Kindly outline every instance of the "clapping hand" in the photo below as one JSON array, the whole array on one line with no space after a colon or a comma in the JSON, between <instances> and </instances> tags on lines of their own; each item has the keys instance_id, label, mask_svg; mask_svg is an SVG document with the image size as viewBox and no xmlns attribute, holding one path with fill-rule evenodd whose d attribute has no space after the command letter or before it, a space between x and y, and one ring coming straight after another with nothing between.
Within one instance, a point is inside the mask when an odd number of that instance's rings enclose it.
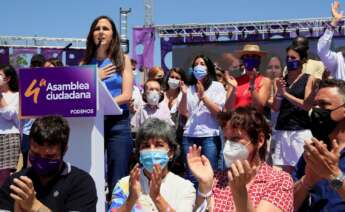
<instances>
[{"instance_id":1,"label":"clapping hand","mask_svg":"<svg viewBox=\"0 0 345 212\"><path fill-rule=\"evenodd\" d=\"M202 82L198 80L196 86L196 88L197 94L200 100L204 97L205 89L202 83L200 83Z\"/></svg>"},{"instance_id":2,"label":"clapping hand","mask_svg":"<svg viewBox=\"0 0 345 212\"><path fill-rule=\"evenodd\" d=\"M191 171L194 176L198 180L199 186L205 188L202 190L210 191L212 187L214 174L212 167L208 159L203 155L201 155L201 147L196 147L198 146L194 145L193 146L189 148L189 151L187 155L187 162L189 167Z\"/></svg>"},{"instance_id":3,"label":"clapping hand","mask_svg":"<svg viewBox=\"0 0 345 212\"><path fill-rule=\"evenodd\" d=\"M230 186L233 191L237 191L240 192L246 189L246 185L251 181L256 174L258 169L256 166L251 166L247 160L242 161L238 160L231 165L231 166L227 172Z\"/></svg>"},{"instance_id":4,"label":"clapping hand","mask_svg":"<svg viewBox=\"0 0 345 212\"><path fill-rule=\"evenodd\" d=\"M309 166L318 177L320 179L332 179L337 176L341 173L339 166L340 151L344 148L339 145L334 139L332 145L332 150L328 151L326 144L323 143L314 138L313 137L312 141L306 141L304 148L305 150L304 157L308 166Z\"/></svg>"},{"instance_id":5,"label":"clapping hand","mask_svg":"<svg viewBox=\"0 0 345 212\"><path fill-rule=\"evenodd\" d=\"M136 164L133 169L132 169L130 173L129 184L129 199L134 201L135 202L139 199L141 191L140 176L140 171L139 164Z\"/></svg>"},{"instance_id":6,"label":"clapping hand","mask_svg":"<svg viewBox=\"0 0 345 212\"><path fill-rule=\"evenodd\" d=\"M162 169L161 168L159 164L154 164L153 171L151 174L150 185L149 184L150 191L149 193L152 200L154 201L158 199L159 196L160 198L160 189L162 181L163 175Z\"/></svg>"},{"instance_id":7,"label":"clapping hand","mask_svg":"<svg viewBox=\"0 0 345 212\"><path fill-rule=\"evenodd\" d=\"M37 209L41 207L42 203L36 199L36 193L31 179L25 176L21 176L18 178L14 178L13 183L10 187L11 191L10 195L15 201L15 205L18 209L26 211L32 211Z\"/></svg>"},{"instance_id":8,"label":"clapping hand","mask_svg":"<svg viewBox=\"0 0 345 212\"><path fill-rule=\"evenodd\" d=\"M286 92L286 82L283 78L279 78L281 79L278 79L275 81L277 89L278 94L282 96L285 96Z\"/></svg>"}]
</instances>

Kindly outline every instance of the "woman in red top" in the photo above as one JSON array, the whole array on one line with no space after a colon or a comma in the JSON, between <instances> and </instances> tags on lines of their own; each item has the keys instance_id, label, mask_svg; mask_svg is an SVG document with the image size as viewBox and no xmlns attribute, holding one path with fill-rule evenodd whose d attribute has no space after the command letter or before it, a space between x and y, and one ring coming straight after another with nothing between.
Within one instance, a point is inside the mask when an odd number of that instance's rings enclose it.
<instances>
[{"instance_id":1,"label":"woman in red top","mask_svg":"<svg viewBox=\"0 0 345 212\"><path fill-rule=\"evenodd\" d=\"M271 81L270 79L259 74L257 71L259 67L261 58L263 56L267 54L261 51L259 45L248 44L244 46L243 50L237 53L237 56L242 60L244 70L244 74L236 79L228 74L226 74L225 78L228 85L227 94L227 100L225 106L226 110L232 110L241 107L252 105L260 111L262 112L268 100L270 95Z\"/></svg>"},{"instance_id":2,"label":"woman in red top","mask_svg":"<svg viewBox=\"0 0 345 212\"><path fill-rule=\"evenodd\" d=\"M198 194L195 207L200 211L205 211L207 208L210 211L276 211L293 212L293 182L291 177L288 173L274 169L265 163L266 143L270 136L271 130L263 115L254 108L246 107L239 108L232 112L223 113L220 117L221 122L223 122L224 136L226 139L223 154L227 170L214 175L213 170L207 158L201 154L201 148L195 146L191 147L187 156L187 162L193 174L197 179L199 184Z\"/></svg>"}]
</instances>

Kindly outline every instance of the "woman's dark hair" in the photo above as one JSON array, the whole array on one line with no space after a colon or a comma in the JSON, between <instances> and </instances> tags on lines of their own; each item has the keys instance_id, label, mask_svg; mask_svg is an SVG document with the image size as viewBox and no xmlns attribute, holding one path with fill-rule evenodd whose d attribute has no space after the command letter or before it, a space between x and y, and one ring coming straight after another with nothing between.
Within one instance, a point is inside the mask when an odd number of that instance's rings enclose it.
<instances>
[{"instance_id":1,"label":"woman's dark hair","mask_svg":"<svg viewBox=\"0 0 345 212\"><path fill-rule=\"evenodd\" d=\"M18 79L16 70L10 65L1 65L0 68L0 70L2 70L7 78L10 78L10 81L8 83L9 89L13 92L17 92L19 91L18 84Z\"/></svg>"},{"instance_id":2,"label":"woman's dark hair","mask_svg":"<svg viewBox=\"0 0 345 212\"><path fill-rule=\"evenodd\" d=\"M270 137L271 133L271 128L264 116L264 115L252 107L240 107L233 111L223 112L218 115L218 119L222 127L225 127L228 122L232 128L245 130L253 144L257 144L260 133L264 133L265 141L259 151L259 155L261 160L265 160L267 147L267 141Z\"/></svg>"},{"instance_id":3,"label":"woman's dark hair","mask_svg":"<svg viewBox=\"0 0 345 212\"><path fill-rule=\"evenodd\" d=\"M63 67L64 66L61 60L57 58L53 58L55 57L51 58L50 58L45 61L48 62L52 64L53 65L55 66L53 67Z\"/></svg>"},{"instance_id":4,"label":"woman's dark hair","mask_svg":"<svg viewBox=\"0 0 345 212\"><path fill-rule=\"evenodd\" d=\"M216 81L216 73L214 64L211 60L211 59L203 55L199 55L195 57L192 63L192 68L196 67L195 66L195 61L200 58L204 60L205 63L207 68L208 74L205 79L205 83L204 85L206 90L208 89L212 82L212 81ZM191 75L190 81L190 85L194 85L197 84L197 79L193 76L195 75Z\"/></svg>"},{"instance_id":5,"label":"woman's dark hair","mask_svg":"<svg viewBox=\"0 0 345 212\"><path fill-rule=\"evenodd\" d=\"M172 72L174 72L180 75L181 79L181 82L182 80L185 84L186 82L186 78L185 71L182 69L178 67L175 67L170 69L168 74L165 80L165 90L169 90L169 88L168 81L170 76Z\"/></svg>"},{"instance_id":6,"label":"woman's dark hair","mask_svg":"<svg viewBox=\"0 0 345 212\"><path fill-rule=\"evenodd\" d=\"M30 137L30 142L34 142L42 146L46 145L51 146L60 145L61 147L61 153L63 154L65 151L67 147L69 136L70 129L68 123L66 119L60 116L53 115L51 116L44 116L36 119L32 125L30 132L29 139Z\"/></svg>"},{"instance_id":7,"label":"woman's dark hair","mask_svg":"<svg viewBox=\"0 0 345 212\"><path fill-rule=\"evenodd\" d=\"M87 37L86 46L86 52L84 57L82 61L83 64L90 64L91 60L96 56L97 50L97 44L94 43L93 34L98 23L101 19L105 19L108 20L111 25L112 31L113 33L111 42L109 47L107 51L107 54L112 61L114 65L120 69L122 72L124 68L124 56L121 47L120 41L120 37L117 30L115 25L111 18L107 16L98 16L92 23Z\"/></svg>"},{"instance_id":8,"label":"woman's dark hair","mask_svg":"<svg viewBox=\"0 0 345 212\"><path fill-rule=\"evenodd\" d=\"M286 52L289 52L287 51L292 50L298 53L300 57L302 63L305 63L308 59L308 48L304 46L300 45L289 45L291 46L287 47Z\"/></svg>"}]
</instances>

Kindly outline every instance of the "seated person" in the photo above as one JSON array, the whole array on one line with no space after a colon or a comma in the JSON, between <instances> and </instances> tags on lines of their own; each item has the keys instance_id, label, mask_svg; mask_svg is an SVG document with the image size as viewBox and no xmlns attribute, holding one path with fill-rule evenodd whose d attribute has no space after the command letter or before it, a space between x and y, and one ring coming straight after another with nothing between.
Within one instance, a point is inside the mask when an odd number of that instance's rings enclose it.
<instances>
[{"instance_id":1,"label":"seated person","mask_svg":"<svg viewBox=\"0 0 345 212\"><path fill-rule=\"evenodd\" d=\"M198 179L199 188L195 206L200 211L230 211L280 211L289 212L293 210L293 184L291 176L285 172L274 169L265 163L265 158L267 141L270 137L271 130L263 115L253 108L245 107L241 107L232 112L222 113L219 118L224 124L224 136L226 140L223 152L225 163L227 170L214 174L209 161L204 155L201 155L201 148L195 145L191 147L187 156L187 161L192 173Z\"/></svg>"},{"instance_id":2,"label":"seated person","mask_svg":"<svg viewBox=\"0 0 345 212\"><path fill-rule=\"evenodd\" d=\"M130 175L121 179L116 185L113 192L112 200L109 212L122 211L173 211L185 212L192 211L195 199L195 190L192 183L170 172L168 166L168 162L172 160L178 150L178 145L175 140L175 130L165 122L156 118L151 118L146 120L137 133L136 146L136 153L139 157L141 167L137 164L131 171Z\"/></svg>"},{"instance_id":3,"label":"seated person","mask_svg":"<svg viewBox=\"0 0 345 212\"><path fill-rule=\"evenodd\" d=\"M295 211L325 211L340 212L345 211L345 148L345 81L332 79L321 81L319 89L315 97L315 105L310 114L312 126L313 139L305 142L303 155L297 164L293 173L293 177L295 181L294 190L294 204Z\"/></svg>"},{"instance_id":4,"label":"seated person","mask_svg":"<svg viewBox=\"0 0 345 212\"><path fill-rule=\"evenodd\" d=\"M164 100L164 95L161 89L161 86L159 82L155 80L148 80L144 85L144 89L143 100L145 103L138 110L133 117L131 125L136 129L137 129L143 124L146 119L155 117L165 121L170 125L173 127L174 123L171 118L170 110L167 104Z\"/></svg>"},{"instance_id":5,"label":"seated person","mask_svg":"<svg viewBox=\"0 0 345 212\"><path fill-rule=\"evenodd\" d=\"M59 116L47 116L36 119L31 128L29 138L29 160L32 166L10 176L0 190L0 209L15 211L83 211L96 211L97 196L95 184L91 176L87 173L63 161L63 157L68 148L69 127L67 121L63 118Z\"/></svg>"}]
</instances>

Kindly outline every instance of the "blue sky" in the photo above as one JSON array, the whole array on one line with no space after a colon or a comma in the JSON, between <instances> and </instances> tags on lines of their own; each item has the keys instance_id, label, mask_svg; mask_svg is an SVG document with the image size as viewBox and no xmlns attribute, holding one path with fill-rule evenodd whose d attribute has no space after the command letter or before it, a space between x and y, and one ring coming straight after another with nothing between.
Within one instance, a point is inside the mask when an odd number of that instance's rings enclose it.
<instances>
[{"instance_id":1,"label":"blue sky","mask_svg":"<svg viewBox=\"0 0 345 212\"><path fill-rule=\"evenodd\" d=\"M0 35L46 36L51 37L85 38L88 32L91 23L95 17L105 14L113 18L117 25L119 21L119 7L131 8L132 11L129 16L129 28L136 26L140 26L144 24L144 0L59 0L55 1L47 0L34 0L30 1L18 0L2 0L1 4L0 21L1 19ZM215 0L211 1L199 0L154 0L154 24L160 24L208 23L220 23L236 21L279 20L307 18L326 17L330 17L330 5L332 1L328 0L243 0L236 1L230 0ZM159 65L160 63L158 42L156 42L155 55L155 64ZM129 37L131 37L131 30L129 30Z\"/></svg>"}]
</instances>

